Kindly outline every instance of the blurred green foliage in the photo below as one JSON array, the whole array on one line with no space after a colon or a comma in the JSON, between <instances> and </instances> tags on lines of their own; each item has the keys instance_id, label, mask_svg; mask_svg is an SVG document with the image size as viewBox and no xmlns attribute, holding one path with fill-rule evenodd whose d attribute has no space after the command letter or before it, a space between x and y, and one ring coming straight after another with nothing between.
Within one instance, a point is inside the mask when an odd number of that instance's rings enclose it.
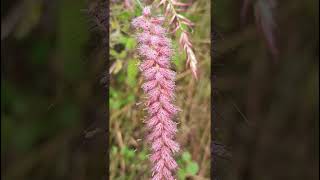
<instances>
[{"instance_id":1,"label":"blurred green foliage","mask_svg":"<svg viewBox=\"0 0 320 180\"><path fill-rule=\"evenodd\" d=\"M106 171L100 168L105 163L103 154L104 148L99 136L95 136L89 141L94 149L84 148L87 141L82 135L85 129L98 128L89 124L104 122L103 112L105 108L99 81L100 77L104 70L103 64L105 60L101 55L102 50L97 49L102 43L93 39L93 35L98 37L99 31L89 31L91 17L80 10L87 8L88 4L83 0L75 2L71 0L48 1L38 0L27 0L23 1L1 1L1 5L5 5L5 13L2 18L9 24L5 27L9 33L2 39L1 58L2 73L1 86L1 141L2 177L9 180L30 179L34 180L47 179L81 179L100 179ZM15 25L11 29L11 23ZM90 167L95 167L91 171Z\"/></svg>"},{"instance_id":2,"label":"blurred green foliage","mask_svg":"<svg viewBox=\"0 0 320 180\"><path fill-rule=\"evenodd\" d=\"M199 170L199 164L198 166L197 162L192 161L191 156L192 155L188 152L183 152L180 160L179 158L177 161L179 165L179 169L177 173L178 174L178 178L182 180L189 176L193 176L197 174Z\"/></svg>"},{"instance_id":3,"label":"blurred green foliage","mask_svg":"<svg viewBox=\"0 0 320 180\"><path fill-rule=\"evenodd\" d=\"M59 17L57 33L58 33L57 42L57 47L61 65L63 70L63 74L65 78L71 81L78 80L86 76L87 71L85 71L85 65L83 62L83 54L82 54L85 43L88 41L88 29L87 25L84 20L84 16L81 16L80 11L81 8L85 7L85 1L79 1L75 3L69 0L65 1L59 1L60 5ZM75 63L77 64L75 67Z\"/></svg>"},{"instance_id":4,"label":"blurred green foliage","mask_svg":"<svg viewBox=\"0 0 320 180\"><path fill-rule=\"evenodd\" d=\"M125 146L119 149L117 146L112 146L110 150L110 157L116 164L120 163L121 165L121 159L124 162L122 166L125 166L127 170L130 173L126 173L116 178L117 179L134 179L136 176L136 172L138 175L140 170L141 172L142 168L145 172L147 170L147 166L149 162L148 157L148 153L146 149L144 149L140 151L128 148L130 147ZM199 166L196 162L191 159L191 154L187 151L182 153L181 154L177 159L177 160L179 167L177 174L178 179L183 180L187 178L187 177L191 177L197 174L199 170ZM144 177L147 178L147 176Z\"/></svg>"},{"instance_id":5,"label":"blurred green foliage","mask_svg":"<svg viewBox=\"0 0 320 180\"><path fill-rule=\"evenodd\" d=\"M215 173L213 174L216 179L236 180L253 179L267 180L272 179L318 179L318 166L316 160L319 156L318 151L319 147L317 135L319 134L318 123L319 90L318 86L319 64L318 58L319 54L319 1L282 0L284 1L261 0L247 1L216 0L213 7L214 33L214 50L213 58L215 62L213 72L216 77L214 87L216 88L214 96L214 129L212 133L216 142L223 144L226 148L215 149ZM276 8L271 8L274 2Z\"/></svg>"}]
</instances>

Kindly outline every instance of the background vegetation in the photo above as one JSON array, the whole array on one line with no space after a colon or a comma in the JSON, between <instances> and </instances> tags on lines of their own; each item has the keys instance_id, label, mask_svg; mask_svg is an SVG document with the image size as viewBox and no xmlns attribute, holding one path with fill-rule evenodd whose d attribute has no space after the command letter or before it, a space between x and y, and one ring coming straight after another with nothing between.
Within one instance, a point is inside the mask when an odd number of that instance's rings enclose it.
<instances>
[{"instance_id":1,"label":"background vegetation","mask_svg":"<svg viewBox=\"0 0 320 180\"><path fill-rule=\"evenodd\" d=\"M125 1L112 1L110 8L110 69L111 73L110 82L109 102L110 106L110 145L111 149L110 156L110 179L148 179L151 175L149 162L147 158L149 151L149 146L144 142L145 132L143 120L146 113L143 109L145 108L143 104L144 96L141 88L142 80L137 68L138 60L137 53L135 52L136 44L133 31L130 27L130 23L133 18L141 14L140 9L135 5L135 1L128 1L132 8L125 8ZM175 55L173 59L174 67L178 74L177 80L176 103L183 111L178 115L177 122L179 122L178 128L177 141L182 145L182 151L177 157L180 168L177 175L178 179L185 179L188 177L194 179L209 179L210 171L210 89L210 8L208 0L193 1L193 4L184 14L195 23L195 28L194 32L191 36L194 44L195 52L199 61L199 82L194 79L189 69L185 67L185 54L179 48L177 43L179 35L173 40L176 51Z\"/></svg>"},{"instance_id":2,"label":"background vegetation","mask_svg":"<svg viewBox=\"0 0 320 180\"><path fill-rule=\"evenodd\" d=\"M9 180L43 180L72 179L76 180L93 179L105 179L106 169L106 154L107 146L105 138L106 117L106 90L100 81L104 77L106 56L103 47L103 37L107 37L97 26L96 19L93 13L99 12L94 9L96 2L92 1L88 2L81 0L76 1L70 0L3 0L1 4L1 115L1 178Z\"/></svg>"},{"instance_id":3,"label":"background vegetation","mask_svg":"<svg viewBox=\"0 0 320 180\"><path fill-rule=\"evenodd\" d=\"M215 179L232 180L284 180L307 179L314 180L319 179L319 145L318 141L319 133L319 50L319 1L282 0L277 1L265 0L242 1L224 0L216 0L213 5L214 33L214 65L213 72L215 76L213 106L214 131L212 132L215 142L213 150L215 161L214 173ZM276 2L277 6L273 10L271 2Z\"/></svg>"}]
</instances>

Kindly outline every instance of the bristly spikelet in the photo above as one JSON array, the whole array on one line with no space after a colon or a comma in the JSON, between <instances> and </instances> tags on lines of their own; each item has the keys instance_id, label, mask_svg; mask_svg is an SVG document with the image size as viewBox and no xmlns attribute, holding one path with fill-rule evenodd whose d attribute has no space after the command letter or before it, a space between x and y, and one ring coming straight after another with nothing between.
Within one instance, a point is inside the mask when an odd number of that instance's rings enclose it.
<instances>
[{"instance_id":1,"label":"bristly spikelet","mask_svg":"<svg viewBox=\"0 0 320 180\"><path fill-rule=\"evenodd\" d=\"M143 15L133 19L132 24L135 29L139 31L136 36L138 43L137 51L140 56L142 61L139 67L145 81L142 88L147 97L146 107L149 115L146 122L146 126L150 132L147 138L151 145L151 152L150 160L153 164L152 173L152 180L174 180L174 174L178 166L173 157L174 154L179 151L179 145L173 140L177 131L177 124L172 119L178 113L178 108L172 104L174 97L175 83L174 81L176 73L170 69L170 62L173 52L170 39L166 37L166 29L162 26L164 19L163 17L152 17L150 7L145 7L143 10Z\"/></svg>"},{"instance_id":2,"label":"bristly spikelet","mask_svg":"<svg viewBox=\"0 0 320 180\"><path fill-rule=\"evenodd\" d=\"M195 79L198 79L197 74L197 64L198 62L193 49L192 44L190 40L190 36L188 30L183 26L187 27L192 30L193 29L194 23L192 22L187 18L178 12L178 9L182 10L189 6L191 6L191 3L185 3L181 2L178 0L161 0L158 5L158 7L163 6L165 12L165 16L170 19L169 23L169 26L173 28L174 29L170 32L175 33L179 28L181 32L180 37L180 46L185 52L187 56L187 59L186 63L190 68L192 72Z\"/></svg>"}]
</instances>

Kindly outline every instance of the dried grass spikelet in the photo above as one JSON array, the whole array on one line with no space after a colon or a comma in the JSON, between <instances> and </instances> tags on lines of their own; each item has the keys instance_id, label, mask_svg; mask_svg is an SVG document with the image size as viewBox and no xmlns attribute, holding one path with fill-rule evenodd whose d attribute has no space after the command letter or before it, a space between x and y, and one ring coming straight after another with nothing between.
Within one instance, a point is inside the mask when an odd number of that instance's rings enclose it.
<instances>
[{"instance_id":1,"label":"dried grass spikelet","mask_svg":"<svg viewBox=\"0 0 320 180\"><path fill-rule=\"evenodd\" d=\"M165 10L165 17L166 17L170 18L169 23L173 28L172 32L170 33L174 33L179 29L181 30L180 41L180 47L182 47L186 53L187 57L186 65L189 66L195 78L197 79L197 62L198 62L193 49L192 44L190 40L190 36L187 29L183 28L183 24L188 28L192 30L194 25L194 23L184 16L178 13L185 10L185 8L191 5L191 3L183 3L176 0L161 0L158 6L163 6Z\"/></svg>"},{"instance_id":2,"label":"dried grass spikelet","mask_svg":"<svg viewBox=\"0 0 320 180\"><path fill-rule=\"evenodd\" d=\"M170 69L170 62L173 52L170 39L166 37L166 29L162 26L164 19L163 17L152 17L150 7L144 7L142 16L133 19L132 24L134 28L138 31L136 36L138 43L137 51L141 58L142 62L139 66L145 81L141 88L148 97L146 103L148 114L146 125L150 132L147 138L151 145L151 154L150 159L153 165L152 172L152 180L174 180L174 174L178 166L173 157L174 154L178 152L180 148L177 142L173 141L177 130L177 124L172 120L179 110L172 102L174 101L175 79L176 73Z\"/></svg>"}]
</instances>

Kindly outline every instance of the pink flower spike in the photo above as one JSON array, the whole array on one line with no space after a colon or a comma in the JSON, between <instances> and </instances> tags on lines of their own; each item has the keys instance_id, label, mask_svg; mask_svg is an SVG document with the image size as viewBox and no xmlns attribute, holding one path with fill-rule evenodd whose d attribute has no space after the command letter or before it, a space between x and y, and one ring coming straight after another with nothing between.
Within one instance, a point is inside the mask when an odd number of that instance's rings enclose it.
<instances>
[{"instance_id":1,"label":"pink flower spike","mask_svg":"<svg viewBox=\"0 0 320 180\"><path fill-rule=\"evenodd\" d=\"M155 60L159 66L163 67L164 68L168 68L170 63L169 59L167 58L169 57L161 56L156 59Z\"/></svg>"},{"instance_id":2,"label":"pink flower spike","mask_svg":"<svg viewBox=\"0 0 320 180\"><path fill-rule=\"evenodd\" d=\"M143 72L143 76L147 79L150 80L154 79L154 75L156 74L157 70L157 68L156 67L152 67L148 69L147 69Z\"/></svg>"},{"instance_id":3,"label":"pink flower spike","mask_svg":"<svg viewBox=\"0 0 320 180\"><path fill-rule=\"evenodd\" d=\"M170 150L174 153L178 152L180 149L179 145L171 139L165 136L162 136L162 138L164 142Z\"/></svg>"},{"instance_id":4,"label":"pink flower spike","mask_svg":"<svg viewBox=\"0 0 320 180\"><path fill-rule=\"evenodd\" d=\"M157 151L159 152L154 152L150 157L150 161L153 163L157 162L161 157L162 159L161 154L162 156L161 151Z\"/></svg>"},{"instance_id":5,"label":"pink flower spike","mask_svg":"<svg viewBox=\"0 0 320 180\"><path fill-rule=\"evenodd\" d=\"M158 113L159 108L160 110L161 104L160 102L155 102L151 105L150 106L148 109L149 114L152 115L154 115L157 111Z\"/></svg>"},{"instance_id":6,"label":"pink flower spike","mask_svg":"<svg viewBox=\"0 0 320 180\"><path fill-rule=\"evenodd\" d=\"M176 75L177 74L173 71L169 69L161 68L159 68L159 72L166 78L170 80L174 79Z\"/></svg>"},{"instance_id":7,"label":"pink flower spike","mask_svg":"<svg viewBox=\"0 0 320 180\"><path fill-rule=\"evenodd\" d=\"M144 23L145 20L144 19L141 15L140 17L138 17L132 20L132 23L131 23L134 28L141 28Z\"/></svg>"},{"instance_id":8,"label":"pink flower spike","mask_svg":"<svg viewBox=\"0 0 320 180\"><path fill-rule=\"evenodd\" d=\"M173 176L172 175L172 174L168 168L164 167L162 171L162 173L166 180L174 180Z\"/></svg>"},{"instance_id":9,"label":"pink flower spike","mask_svg":"<svg viewBox=\"0 0 320 180\"><path fill-rule=\"evenodd\" d=\"M142 89L146 92L156 87L157 83L157 81L155 80L151 80L153 81L149 81L145 83L142 85Z\"/></svg>"},{"instance_id":10,"label":"pink flower spike","mask_svg":"<svg viewBox=\"0 0 320 180\"><path fill-rule=\"evenodd\" d=\"M150 129L154 127L159 121L160 120L156 117L158 116L155 116L153 117L147 121L147 127Z\"/></svg>"},{"instance_id":11,"label":"pink flower spike","mask_svg":"<svg viewBox=\"0 0 320 180\"><path fill-rule=\"evenodd\" d=\"M149 91L148 94L150 102L152 102L157 101L161 93L159 90L160 89L155 88L155 89Z\"/></svg>"},{"instance_id":12,"label":"pink flower spike","mask_svg":"<svg viewBox=\"0 0 320 180\"><path fill-rule=\"evenodd\" d=\"M170 69L171 60L173 52L170 39L166 37L167 29L162 26L164 19L163 17L152 17L150 6L143 9L142 16L135 18L132 22L133 26L140 31L136 36L138 43L137 51L142 61L139 67L145 81L142 85L142 88L147 97L145 105L149 115L146 121L146 126L149 131L149 135L147 136L147 140L151 146L151 155L149 158L152 164L153 168L151 168L152 174L152 180L174 180L175 171L177 170L178 166L173 156L178 152L180 148L178 143L174 141L175 135L177 131L177 125L173 120L173 118L178 111L178 108L173 104L175 89L175 79L176 73ZM181 39L182 41L186 41L188 39Z\"/></svg>"},{"instance_id":13,"label":"pink flower spike","mask_svg":"<svg viewBox=\"0 0 320 180\"><path fill-rule=\"evenodd\" d=\"M152 142L152 149L153 151L157 151L161 150L162 146L163 146L163 142L161 138L159 138L155 140Z\"/></svg>"},{"instance_id":14,"label":"pink flower spike","mask_svg":"<svg viewBox=\"0 0 320 180\"><path fill-rule=\"evenodd\" d=\"M141 63L139 67L140 71L143 71L152 67L154 64L155 63L154 60L148 60L144 61L142 64Z\"/></svg>"}]
</instances>

